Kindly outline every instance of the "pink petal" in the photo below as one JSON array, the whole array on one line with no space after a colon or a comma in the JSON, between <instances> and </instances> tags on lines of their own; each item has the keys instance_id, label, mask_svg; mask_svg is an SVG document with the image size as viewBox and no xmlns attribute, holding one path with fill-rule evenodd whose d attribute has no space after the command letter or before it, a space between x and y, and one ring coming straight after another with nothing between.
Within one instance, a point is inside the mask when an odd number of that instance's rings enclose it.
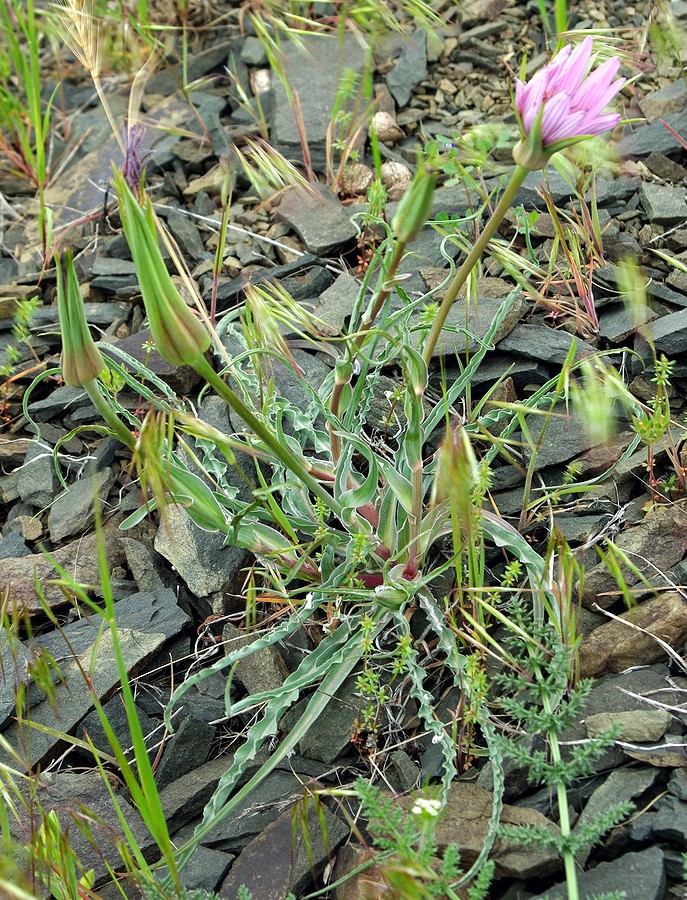
<instances>
[{"instance_id":1,"label":"pink petal","mask_svg":"<svg viewBox=\"0 0 687 900\"><path fill-rule=\"evenodd\" d=\"M544 78L539 78L535 75L526 87L529 89L520 109L520 113L525 131L528 132L532 127L538 115L544 99L546 84Z\"/></svg>"},{"instance_id":2,"label":"pink petal","mask_svg":"<svg viewBox=\"0 0 687 900\"><path fill-rule=\"evenodd\" d=\"M597 116L592 119L584 118L579 128L579 134L596 135L600 135L615 128L620 121L621 115L617 113L611 113L601 116Z\"/></svg>"},{"instance_id":3,"label":"pink petal","mask_svg":"<svg viewBox=\"0 0 687 900\"><path fill-rule=\"evenodd\" d=\"M541 128L542 140L545 145L555 142L551 136L556 135L569 119L571 100L570 96L563 92L561 92L545 103Z\"/></svg>"},{"instance_id":4,"label":"pink petal","mask_svg":"<svg viewBox=\"0 0 687 900\"><path fill-rule=\"evenodd\" d=\"M555 78L549 81L549 94L563 90L573 95L582 82L588 70L593 46L592 37L588 37L573 50L562 69L558 72Z\"/></svg>"},{"instance_id":5,"label":"pink petal","mask_svg":"<svg viewBox=\"0 0 687 900\"><path fill-rule=\"evenodd\" d=\"M612 58L605 62L585 79L575 94L575 106L578 108L588 108L595 102L598 95L603 92L611 85L620 65L620 60L617 58ZM619 84L618 90L623 85Z\"/></svg>"}]
</instances>

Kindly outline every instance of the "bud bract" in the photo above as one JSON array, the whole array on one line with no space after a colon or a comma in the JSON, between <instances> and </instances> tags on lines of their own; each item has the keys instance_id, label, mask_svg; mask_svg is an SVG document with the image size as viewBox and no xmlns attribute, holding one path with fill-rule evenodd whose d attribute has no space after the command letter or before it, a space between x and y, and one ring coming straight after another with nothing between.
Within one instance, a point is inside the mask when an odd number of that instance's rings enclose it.
<instances>
[{"instance_id":1,"label":"bud bract","mask_svg":"<svg viewBox=\"0 0 687 900\"><path fill-rule=\"evenodd\" d=\"M106 368L104 360L91 335L87 322L81 293L71 251L64 255L64 269L59 254L55 254L57 277L57 288L58 310L62 339L61 369L65 384L72 386L83 386L97 378Z\"/></svg>"}]
</instances>

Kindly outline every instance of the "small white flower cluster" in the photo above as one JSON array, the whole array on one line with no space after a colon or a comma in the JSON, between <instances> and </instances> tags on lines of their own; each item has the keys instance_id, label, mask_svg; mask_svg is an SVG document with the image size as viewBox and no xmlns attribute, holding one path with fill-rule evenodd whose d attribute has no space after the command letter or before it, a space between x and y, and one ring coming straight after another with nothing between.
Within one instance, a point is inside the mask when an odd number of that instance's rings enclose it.
<instances>
[{"instance_id":1,"label":"small white flower cluster","mask_svg":"<svg viewBox=\"0 0 687 900\"><path fill-rule=\"evenodd\" d=\"M434 799L418 798L413 806L411 811L413 815L421 815L434 817L438 816L441 809L441 805L440 801Z\"/></svg>"}]
</instances>

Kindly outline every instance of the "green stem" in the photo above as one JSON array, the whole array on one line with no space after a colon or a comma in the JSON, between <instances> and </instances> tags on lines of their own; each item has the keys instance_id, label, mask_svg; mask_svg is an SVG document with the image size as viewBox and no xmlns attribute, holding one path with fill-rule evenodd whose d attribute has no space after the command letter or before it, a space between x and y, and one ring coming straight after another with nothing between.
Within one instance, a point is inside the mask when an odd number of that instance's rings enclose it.
<instances>
[{"instance_id":1,"label":"green stem","mask_svg":"<svg viewBox=\"0 0 687 900\"><path fill-rule=\"evenodd\" d=\"M262 441L274 455L304 486L325 503L330 510L339 518L343 518L343 508L321 484L316 480L308 469L305 460L300 460L284 445L279 440L276 434L258 418L226 384L202 355L201 356L191 365L205 380L228 404L231 408Z\"/></svg>"},{"instance_id":2,"label":"green stem","mask_svg":"<svg viewBox=\"0 0 687 900\"><path fill-rule=\"evenodd\" d=\"M486 224L479 238L456 274L439 308L423 349L423 356L425 363L429 365L442 329L460 290L464 285L505 215L511 207L513 201L530 170L518 165L515 170L491 217Z\"/></svg>"},{"instance_id":3,"label":"green stem","mask_svg":"<svg viewBox=\"0 0 687 900\"><path fill-rule=\"evenodd\" d=\"M369 330L379 314L392 288L397 270L404 255L406 244L399 240L395 246L381 287L373 301L368 315L364 317L357 335L347 349L347 362L352 366L353 361L357 356L367 336ZM351 375L342 379L337 378L330 398L329 407L334 416L338 418L341 398L344 388L350 381ZM341 454L341 443L331 424L328 428L330 436L332 458L335 466Z\"/></svg>"},{"instance_id":4,"label":"green stem","mask_svg":"<svg viewBox=\"0 0 687 900\"><path fill-rule=\"evenodd\" d=\"M562 852L568 895L568 900L580 900L575 857L569 846L569 841L571 834L571 828L567 793L565 783L560 779L556 784L557 797L559 810L559 821L562 841L564 848ZM561 762L561 756L557 733L551 729L548 734L552 762L558 767ZM542 700L543 708L548 717L552 712L552 707L549 695L544 693Z\"/></svg>"},{"instance_id":5,"label":"green stem","mask_svg":"<svg viewBox=\"0 0 687 900\"><path fill-rule=\"evenodd\" d=\"M134 436L118 417L111 406L103 396L99 387L95 379L83 385L84 389L88 395L96 409L117 438L133 452L136 440Z\"/></svg>"}]
</instances>

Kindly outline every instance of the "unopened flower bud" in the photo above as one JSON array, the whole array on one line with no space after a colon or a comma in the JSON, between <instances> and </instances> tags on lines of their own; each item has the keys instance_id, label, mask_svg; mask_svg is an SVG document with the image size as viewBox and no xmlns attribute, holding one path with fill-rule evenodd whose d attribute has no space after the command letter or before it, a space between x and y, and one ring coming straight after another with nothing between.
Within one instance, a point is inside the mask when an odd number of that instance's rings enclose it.
<instances>
[{"instance_id":1,"label":"unopened flower bud","mask_svg":"<svg viewBox=\"0 0 687 900\"><path fill-rule=\"evenodd\" d=\"M115 172L115 182L123 228L130 248L155 345L160 354L171 363L178 366L191 364L206 352L211 342L210 334L202 323L187 306L169 275L159 247L152 207L148 199L146 211L143 210L120 172Z\"/></svg>"},{"instance_id":2,"label":"unopened flower bud","mask_svg":"<svg viewBox=\"0 0 687 900\"><path fill-rule=\"evenodd\" d=\"M399 241L405 244L412 242L419 234L430 214L432 197L437 183L437 173L426 170L423 163L421 163L411 184L401 200L391 224L392 229Z\"/></svg>"},{"instance_id":3,"label":"unopened flower bud","mask_svg":"<svg viewBox=\"0 0 687 900\"><path fill-rule=\"evenodd\" d=\"M55 254L57 281L58 312L62 337L62 347L61 366L64 383L70 386L84 386L98 377L106 367L104 360L90 333L71 251L65 253L63 269L59 255Z\"/></svg>"}]
</instances>

